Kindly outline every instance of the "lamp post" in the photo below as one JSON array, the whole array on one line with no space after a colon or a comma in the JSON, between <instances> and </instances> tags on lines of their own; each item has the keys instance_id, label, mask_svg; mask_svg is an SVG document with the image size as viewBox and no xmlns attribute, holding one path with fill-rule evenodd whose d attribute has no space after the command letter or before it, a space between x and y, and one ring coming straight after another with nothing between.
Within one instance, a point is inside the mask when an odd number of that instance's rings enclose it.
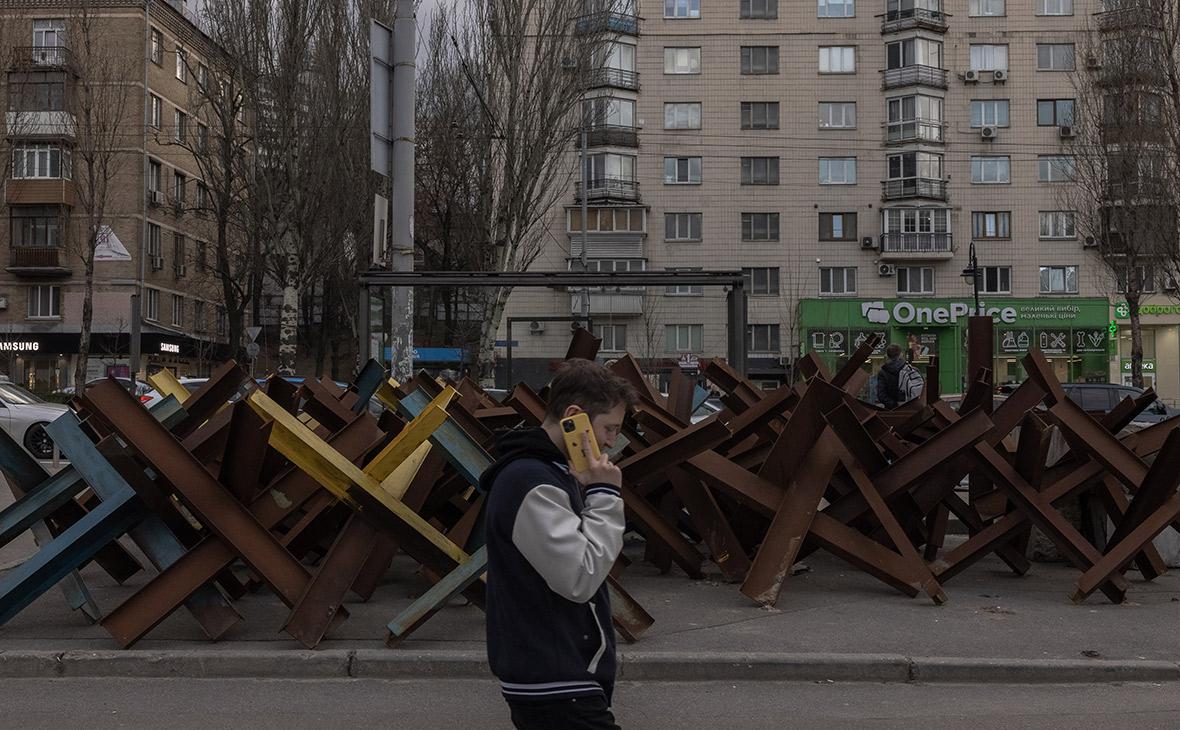
<instances>
[{"instance_id":1,"label":"lamp post","mask_svg":"<svg viewBox=\"0 0 1180 730\"><path fill-rule=\"evenodd\" d=\"M962 271L961 277L971 279L974 298L974 314L980 315L979 289L979 282L982 271L979 266L973 241L969 246L969 266Z\"/></svg>"}]
</instances>

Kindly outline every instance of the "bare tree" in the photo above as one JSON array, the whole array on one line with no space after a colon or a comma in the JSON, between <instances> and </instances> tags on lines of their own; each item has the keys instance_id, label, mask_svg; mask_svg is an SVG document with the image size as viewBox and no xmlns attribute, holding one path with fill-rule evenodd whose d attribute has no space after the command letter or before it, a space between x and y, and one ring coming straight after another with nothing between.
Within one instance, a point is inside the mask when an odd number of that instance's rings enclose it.
<instances>
[{"instance_id":1,"label":"bare tree","mask_svg":"<svg viewBox=\"0 0 1180 730\"><path fill-rule=\"evenodd\" d=\"M464 223L471 226L470 239L476 243L474 266L495 271L525 271L542 251L552 208L566 192L574 171L569 163L578 132L578 114L586 75L602 64L601 44L607 29L577 20L584 11L582 3L541 0L475 0L451 4L448 12L435 14L429 71L454 89L465 80L474 94L453 91L455 101L466 103L466 112L453 116L455 137L462 133L470 143L447 149L438 145L418 150L426 165L443 155L466 155L462 162L474 182L460 189L473 197ZM486 382L492 377L495 341L511 288L490 289L481 323L477 358L480 378ZM450 36L451 49L438 41Z\"/></svg>"},{"instance_id":2,"label":"bare tree","mask_svg":"<svg viewBox=\"0 0 1180 730\"><path fill-rule=\"evenodd\" d=\"M1140 309L1144 296L1154 291L1164 276L1175 275L1180 254L1177 250L1177 213L1180 208L1180 179L1177 175L1177 145L1180 137L1180 77L1176 65L1180 7L1171 0L1122 0L1098 16L1098 29L1085 35L1074 76L1075 100L1071 118L1061 120L1074 136L1063 140L1061 157L1039 160L1049 174L1063 174L1073 178L1061 195L1063 213L1041 223L1071 234L1071 226L1102 263L1101 285L1122 295L1130 314L1132 384L1142 388L1143 347Z\"/></svg>"},{"instance_id":3,"label":"bare tree","mask_svg":"<svg viewBox=\"0 0 1180 730\"><path fill-rule=\"evenodd\" d=\"M75 127L72 154L72 178L74 183L75 213L80 225L71 226L71 239L67 245L82 262L84 273L84 290L80 331L79 352L74 374L75 386L86 382L93 311L95 250L100 241L100 231L114 192L112 184L128 160L134 157L122 140L132 109L131 103L136 64L117 44L110 43L97 14L98 1L78 3L67 29L68 47L73 55L75 73L72 106Z\"/></svg>"}]
</instances>

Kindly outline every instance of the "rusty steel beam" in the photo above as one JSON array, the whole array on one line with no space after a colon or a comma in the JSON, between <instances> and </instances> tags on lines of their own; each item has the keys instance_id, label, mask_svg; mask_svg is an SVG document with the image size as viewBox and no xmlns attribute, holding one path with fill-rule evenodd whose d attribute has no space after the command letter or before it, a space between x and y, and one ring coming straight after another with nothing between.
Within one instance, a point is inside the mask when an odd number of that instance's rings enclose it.
<instances>
[{"instance_id":1,"label":"rusty steel beam","mask_svg":"<svg viewBox=\"0 0 1180 730\"><path fill-rule=\"evenodd\" d=\"M669 375L667 406L668 413L685 424L691 423L696 386L695 381L687 376L678 368L674 368Z\"/></svg>"},{"instance_id":2,"label":"rusty steel beam","mask_svg":"<svg viewBox=\"0 0 1180 730\"><path fill-rule=\"evenodd\" d=\"M654 618L625 590L614 576L608 575L606 581L610 597L612 613L612 623L620 635L629 643L634 643L654 622Z\"/></svg>"},{"instance_id":3,"label":"rusty steel beam","mask_svg":"<svg viewBox=\"0 0 1180 730\"><path fill-rule=\"evenodd\" d=\"M204 384L184 401L184 408L187 414L184 420L177 424L172 430L180 439L194 431L203 423L226 405L249 379L246 372L231 360L218 367Z\"/></svg>"},{"instance_id":4,"label":"rusty steel beam","mask_svg":"<svg viewBox=\"0 0 1180 730\"><path fill-rule=\"evenodd\" d=\"M745 377L721 360L715 358L707 361L702 370L704 375L725 394L721 399L727 408L735 414L739 414L762 399L763 393L757 388Z\"/></svg>"},{"instance_id":5,"label":"rusty steel beam","mask_svg":"<svg viewBox=\"0 0 1180 730\"><path fill-rule=\"evenodd\" d=\"M676 467L669 470L668 477L675 493L686 507L695 528L710 551L710 557L721 570L726 580L732 583L741 580L749 570L751 562L711 490L698 479L691 476L684 469Z\"/></svg>"},{"instance_id":6,"label":"rusty steel beam","mask_svg":"<svg viewBox=\"0 0 1180 730\"><path fill-rule=\"evenodd\" d=\"M1130 503L1124 493L1122 486L1112 477L1106 476L1102 481L1098 490L1098 495L1102 499L1107 513L1116 526L1124 523ZM1148 542L1135 558L1136 565L1145 580L1150 581L1161 576L1167 572L1167 567L1162 557L1152 543Z\"/></svg>"},{"instance_id":7,"label":"rusty steel beam","mask_svg":"<svg viewBox=\"0 0 1180 730\"><path fill-rule=\"evenodd\" d=\"M807 386L805 391L788 419L785 427L775 440L762 466L757 472L759 477L769 482L786 488L803 464L812 445L816 443L826 426L821 413L840 403L843 397L842 391L829 383L814 378Z\"/></svg>"},{"instance_id":8,"label":"rusty steel beam","mask_svg":"<svg viewBox=\"0 0 1180 730\"><path fill-rule=\"evenodd\" d=\"M305 646L313 648L321 641L331 625L334 617L340 609L346 594L355 581L372 550L376 534L375 530L365 519L354 513L340 532L322 562L321 566L308 584L305 591L292 608L283 628Z\"/></svg>"},{"instance_id":9,"label":"rusty steel beam","mask_svg":"<svg viewBox=\"0 0 1180 730\"><path fill-rule=\"evenodd\" d=\"M696 549L680 532L673 523L668 522L663 515L624 481L622 493L626 510L637 524L638 529L653 543L660 545L670 550L672 558L690 578L702 578L701 565L701 555Z\"/></svg>"},{"instance_id":10,"label":"rusty steel beam","mask_svg":"<svg viewBox=\"0 0 1180 730\"><path fill-rule=\"evenodd\" d=\"M880 338L875 332L856 349L845 364L829 382L837 388L844 389L855 373L861 369L871 356Z\"/></svg>"},{"instance_id":11,"label":"rusty steel beam","mask_svg":"<svg viewBox=\"0 0 1180 730\"><path fill-rule=\"evenodd\" d=\"M1085 444L1086 456L1101 464L1117 479L1132 490L1136 490L1147 475L1148 468L1138 457L1109 431L1103 427L1071 400L1065 398L1050 407L1050 411L1063 431L1073 437L1079 445Z\"/></svg>"},{"instance_id":12,"label":"rusty steel beam","mask_svg":"<svg viewBox=\"0 0 1180 730\"><path fill-rule=\"evenodd\" d=\"M623 473L624 478L634 484L644 481L649 476L660 473L670 467L680 464L691 454L711 449L729 438L731 433L725 424L716 419L707 419L695 425L682 429L677 433L621 461L618 466Z\"/></svg>"},{"instance_id":13,"label":"rusty steel beam","mask_svg":"<svg viewBox=\"0 0 1180 730\"><path fill-rule=\"evenodd\" d=\"M534 390L524 383L519 383L512 390L507 398L503 401L504 405L514 408L529 426L540 426L545 417L545 403Z\"/></svg>"},{"instance_id":14,"label":"rusty steel beam","mask_svg":"<svg viewBox=\"0 0 1180 730\"><path fill-rule=\"evenodd\" d=\"M580 359L595 361L602 341L584 327L577 327L573 332L570 344L565 356L565 360Z\"/></svg>"},{"instance_id":15,"label":"rusty steel beam","mask_svg":"<svg viewBox=\"0 0 1180 730\"><path fill-rule=\"evenodd\" d=\"M243 400L232 405L231 420L227 432L226 451L221 461L220 480L243 504L252 501L261 486L260 481L263 467L269 451L268 445L272 424L259 417Z\"/></svg>"}]
</instances>

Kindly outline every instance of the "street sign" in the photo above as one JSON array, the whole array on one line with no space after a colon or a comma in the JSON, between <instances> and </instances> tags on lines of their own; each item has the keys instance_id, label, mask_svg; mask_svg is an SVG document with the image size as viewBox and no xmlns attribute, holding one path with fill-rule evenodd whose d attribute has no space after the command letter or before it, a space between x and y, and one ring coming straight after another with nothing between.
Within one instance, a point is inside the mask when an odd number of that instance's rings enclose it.
<instances>
[{"instance_id":1,"label":"street sign","mask_svg":"<svg viewBox=\"0 0 1180 730\"><path fill-rule=\"evenodd\" d=\"M261 326L251 326L245 328L245 332L251 343L256 341L262 329Z\"/></svg>"},{"instance_id":2,"label":"street sign","mask_svg":"<svg viewBox=\"0 0 1180 730\"><path fill-rule=\"evenodd\" d=\"M256 359L260 352L260 345L256 342L250 342L245 347L245 353L247 358L251 360Z\"/></svg>"}]
</instances>

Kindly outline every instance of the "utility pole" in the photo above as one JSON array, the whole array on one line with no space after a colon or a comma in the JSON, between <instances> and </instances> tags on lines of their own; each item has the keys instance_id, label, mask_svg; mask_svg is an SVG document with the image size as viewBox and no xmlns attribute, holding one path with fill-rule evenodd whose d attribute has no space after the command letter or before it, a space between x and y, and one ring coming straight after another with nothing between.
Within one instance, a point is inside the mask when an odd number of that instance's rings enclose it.
<instances>
[{"instance_id":1,"label":"utility pole","mask_svg":"<svg viewBox=\"0 0 1180 730\"><path fill-rule=\"evenodd\" d=\"M588 262L588 203L589 183L588 160L587 150L588 146L588 135L584 93L580 130L580 148L582 192L580 204L581 208L581 247L580 264L583 272L587 272ZM588 318L590 313L589 287L584 287L582 293L580 304L580 313L583 318Z\"/></svg>"},{"instance_id":2,"label":"utility pole","mask_svg":"<svg viewBox=\"0 0 1180 730\"><path fill-rule=\"evenodd\" d=\"M398 0L395 13L392 51L393 63L391 105L391 126L392 150L390 174L392 186L389 224L391 233L390 270L394 272L413 271L414 258L413 220L415 187L415 115L416 73L415 61L416 41L415 0ZM413 374L413 288L409 286L393 287L391 338L391 369L393 377L400 382L407 382Z\"/></svg>"}]
</instances>

